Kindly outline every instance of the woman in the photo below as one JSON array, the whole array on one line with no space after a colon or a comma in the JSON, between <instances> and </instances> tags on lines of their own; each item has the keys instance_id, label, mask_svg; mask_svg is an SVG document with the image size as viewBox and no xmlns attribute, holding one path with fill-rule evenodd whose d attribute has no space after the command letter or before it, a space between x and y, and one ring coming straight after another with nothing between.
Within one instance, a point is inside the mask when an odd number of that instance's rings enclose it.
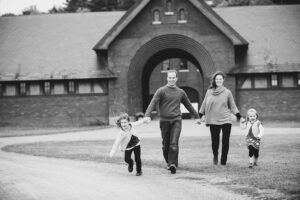
<instances>
[{"instance_id":1,"label":"woman","mask_svg":"<svg viewBox=\"0 0 300 200\"><path fill-rule=\"evenodd\" d=\"M212 144L213 158L213 162L215 165L218 164L218 150L219 148L220 132L222 128L222 146L221 165L226 165L227 160L227 156L229 148L229 142L232 123L232 117L231 113L235 114L238 120L240 120L241 116L237 108L233 98L232 93L228 89L223 86L225 76L223 72L218 71L213 75L211 85L206 94L204 100L202 104L199 112L200 118L205 114L205 119L206 125L210 127L211 138Z\"/></svg>"}]
</instances>

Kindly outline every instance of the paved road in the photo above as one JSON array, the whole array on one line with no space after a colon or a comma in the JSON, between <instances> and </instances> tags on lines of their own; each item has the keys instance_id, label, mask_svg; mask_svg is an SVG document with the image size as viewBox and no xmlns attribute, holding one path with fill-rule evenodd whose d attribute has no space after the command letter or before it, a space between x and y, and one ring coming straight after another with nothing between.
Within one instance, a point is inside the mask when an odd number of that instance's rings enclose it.
<instances>
[{"instance_id":1,"label":"paved road","mask_svg":"<svg viewBox=\"0 0 300 200\"><path fill-rule=\"evenodd\" d=\"M0 200L15 200L19 199L26 200L77 200L87 199L91 200L98 199L112 200L116 199L120 200L132 200L137 199L150 200L157 199L161 200L168 199L188 199L186 200L207 199L250 199L249 197L234 193L223 188L212 185L211 182L221 182L227 180L212 180L212 177L205 177L198 173L187 172L179 171L176 175L171 175L167 170L147 167L143 167L144 174L140 177L124 172L124 167L114 164L98 163L50 158L38 157L0 151ZM70 133L51 135L8 138L0 138L0 148L10 144L34 142L47 141L96 140L114 139L116 132L115 127L103 130L85 131ZM209 136L209 129L203 125L199 126L191 120L184 120L182 136ZM150 125L146 125L138 129L143 137L159 137L158 121L153 121ZM265 131L274 134L281 132L278 129ZM232 134L240 134L239 129L233 128ZM294 132L299 130L288 130Z\"/></svg>"}]
</instances>

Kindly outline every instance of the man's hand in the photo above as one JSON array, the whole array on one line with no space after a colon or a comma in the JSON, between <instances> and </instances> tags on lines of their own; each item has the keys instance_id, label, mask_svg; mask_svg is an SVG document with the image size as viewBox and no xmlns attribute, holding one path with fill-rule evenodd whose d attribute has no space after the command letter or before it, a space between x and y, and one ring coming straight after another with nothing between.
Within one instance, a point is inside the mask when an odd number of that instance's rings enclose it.
<instances>
[{"instance_id":1,"label":"man's hand","mask_svg":"<svg viewBox=\"0 0 300 200\"><path fill-rule=\"evenodd\" d=\"M149 117L144 117L144 122L148 124L151 122L151 118Z\"/></svg>"},{"instance_id":2,"label":"man's hand","mask_svg":"<svg viewBox=\"0 0 300 200\"><path fill-rule=\"evenodd\" d=\"M201 119L199 118L200 119L196 119L196 123L199 125L201 125Z\"/></svg>"}]
</instances>

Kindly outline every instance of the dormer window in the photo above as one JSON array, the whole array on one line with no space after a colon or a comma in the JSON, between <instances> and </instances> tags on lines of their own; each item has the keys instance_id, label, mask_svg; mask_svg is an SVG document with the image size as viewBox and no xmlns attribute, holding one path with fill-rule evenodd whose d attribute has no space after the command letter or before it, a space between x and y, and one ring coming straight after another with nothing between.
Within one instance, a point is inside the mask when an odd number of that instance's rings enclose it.
<instances>
[{"instance_id":1,"label":"dormer window","mask_svg":"<svg viewBox=\"0 0 300 200\"><path fill-rule=\"evenodd\" d=\"M187 23L187 19L186 12L184 8L182 8L179 10L178 17L178 23Z\"/></svg>"},{"instance_id":2,"label":"dormer window","mask_svg":"<svg viewBox=\"0 0 300 200\"><path fill-rule=\"evenodd\" d=\"M155 9L153 13L153 19L152 24L161 24L161 20L160 11L157 9Z\"/></svg>"},{"instance_id":3,"label":"dormer window","mask_svg":"<svg viewBox=\"0 0 300 200\"><path fill-rule=\"evenodd\" d=\"M166 8L165 15L174 15L173 9L172 0L167 0L166 3Z\"/></svg>"}]
</instances>

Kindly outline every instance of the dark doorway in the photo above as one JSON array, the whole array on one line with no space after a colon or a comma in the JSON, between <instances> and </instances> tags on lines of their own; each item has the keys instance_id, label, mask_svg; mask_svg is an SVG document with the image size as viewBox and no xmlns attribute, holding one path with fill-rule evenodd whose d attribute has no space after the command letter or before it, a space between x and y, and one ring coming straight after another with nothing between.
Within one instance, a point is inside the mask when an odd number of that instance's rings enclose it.
<instances>
[{"instance_id":1,"label":"dark doorway","mask_svg":"<svg viewBox=\"0 0 300 200\"><path fill-rule=\"evenodd\" d=\"M153 81L153 79L151 84L158 84L157 88L165 84L166 78L166 73L164 73L165 67L163 66L166 62L165 61L169 59L173 59L182 60L178 66L179 76L179 80L177 83L178 86L186 91L188 96L192 102L199 102L203 96L203 73L200 65L196 59L192 55L185 51L180 49L165 49L155 54L146 62L142 75L142 91L143 109L144 113L153 95L153 91L150 92L149 88L150 88L150 79L152 72L157 76L161 76L157 78L156 76L157 80L162 79L161 83L156 83L159 81ZM184 61L191 63L194 67L193 71L189 71L182 66L182 61L184 64ZM163 67L161 69L157 69L158 65ZM194 80L198 79L198 81Z\"/></svg>"}]
</instances>

